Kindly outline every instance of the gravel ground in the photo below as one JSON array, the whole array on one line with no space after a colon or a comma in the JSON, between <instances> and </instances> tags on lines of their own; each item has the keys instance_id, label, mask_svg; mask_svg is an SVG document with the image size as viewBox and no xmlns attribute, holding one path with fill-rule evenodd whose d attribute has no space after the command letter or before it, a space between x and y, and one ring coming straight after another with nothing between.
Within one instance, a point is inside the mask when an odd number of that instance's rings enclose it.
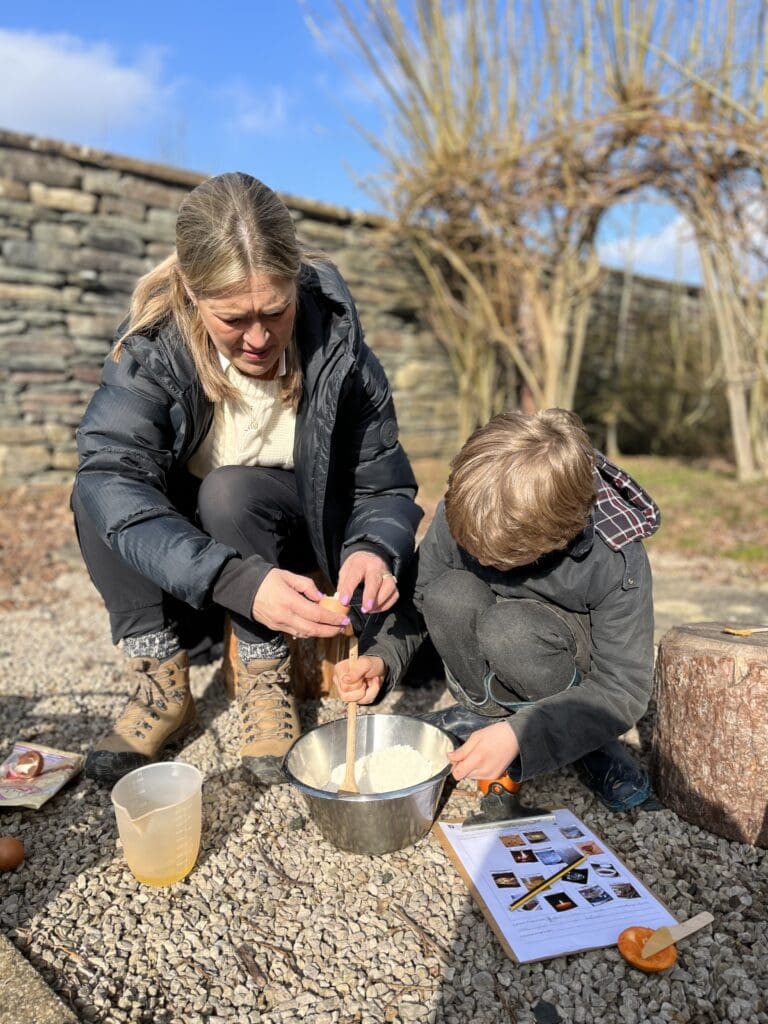
<instances>
[{"instance_id":1,"label":"gravel ground","mask_svg":"<svg viewBox=\"0 0 768 1024\"><path fill-rule=\"evenodd\" d=\"M0 926L84 1021L192 1024L199 1022L292 1022L306 1017L317 1024L425 1021L459 1024L494 1022L768 1022L768 853L712 836L665 811L616 816L601 808L568 770L544 778L526 788L527 802L569 807L614 848L633 871L682 919L706 908L715 915L715 925L682 943L674 970L650 976L631 969L612 948L525 966L509 962L434 836L391 856L365 857L341 853L321 837L308 816L301 796L289 787L259 789L242 773L237 763L238 725L212 667L192 669L203 728L188 741L180 756L204 772L204 834L198 865L185 881L165 891L142 887L132 879L116 847L116 827L107 792L80 778L38 811L2 812L0 831L21 837L29 855L20 870L0 876ZM3 753L17 737L84 752L126 697L121 655L108 642L104 611L81 568L49 581L45 605L11 608L0 617L0 727ZM445 699L438 685L391 695L383 709L418 713ZM444 814L462 817L477 804L473 785L463 783L450 796ZM305 725L341 716L339 701L305 706ZM640 724L640 742L647 745L649 718Z\"/></svg>"}]
</instances>

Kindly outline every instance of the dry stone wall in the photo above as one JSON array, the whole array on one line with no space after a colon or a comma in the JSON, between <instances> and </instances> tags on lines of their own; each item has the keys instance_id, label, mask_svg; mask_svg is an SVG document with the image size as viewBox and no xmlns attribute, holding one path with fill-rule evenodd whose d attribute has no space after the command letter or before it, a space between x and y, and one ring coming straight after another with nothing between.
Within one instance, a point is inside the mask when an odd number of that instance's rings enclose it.
<instances>
[{"instance_id":1,"label":"dry stone wall","mask_svg":"<svg viewBox=\"0 0 768 1024\"><path fill-rule=\"evenodd\" d=\"M0 485L70 480L76 464L75 429L97 382L116 327L125 315L136 279L172 251L176 210L182 197L203 179L203 175L30 136L0 130ZM286 195L302 241L331 255L345 274L359 309L368 342L381 360L392 384L403 441L411 457L451 455L456 447L457 412L456 389L446 353L426 324L417 276L403 255L389 247L381 219ZM621 277L609 273L593 304L577 405L599 443L604 389L615 389L611 354L618 321ZM655 317L655 333L668 331L673 291L662 282L635 278L629 321L634 332ZM682 322L695 326L700 299L697 289L684 289Z\"/></svg>"},{"instance_id":2,"label":"dry stone wall","mask_svg":"<svg viewBox=\"0 0 768 1024\"><path fill-rule=\"evenodd\" d=\"M136 279L168 254L173 247L175 212L182 197L203 179L202 175L20 134L0 131L0 484L69 481L76 465L75 429L97 382L116 327L126 313ZM378 355L392 383L404 443L411 456L450 454L455 444L455 390L447 357L420 317L421 305L405 260L385 245L381 220L351 211L286 196L302 241L331 255L345 274L357 303L368 343Z\"/></svg>"}]
</instances>

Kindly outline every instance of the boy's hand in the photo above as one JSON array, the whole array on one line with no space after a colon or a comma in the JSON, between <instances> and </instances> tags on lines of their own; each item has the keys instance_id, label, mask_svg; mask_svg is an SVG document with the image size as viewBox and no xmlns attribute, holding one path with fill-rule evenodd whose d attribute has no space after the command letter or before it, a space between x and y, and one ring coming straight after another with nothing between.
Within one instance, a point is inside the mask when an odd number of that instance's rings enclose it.
<instances>
[{"instance_id":1,"label":"boy's hand","mask_svg":"<svg viewBox=\"0 0 768 1024\"><path fill-rule=\"evenodd\" d=\"M455 779L496 779L503 775L509 765L519 755L519 746L517 738L510 724L506 721L502 721L473 732L465 743L454 751L448 753L448 758L453 766L452 773Z\"/></svg>"},{"instance_id":2,"label":"boy's hand","mask_svg":"<svg viewBox=\"0 0 768 1024\"><path fill-rule=\"evenodd\" d=\"M337 586L337 592L342 604L348 605L352 595L358 585L363 584L362 613L386 611L395 604L399 596L397 581L389 566L380 556L368 551L356 551L346 559L340 569Z\"/></svg>"},{"instance_id":3,"label":"boy's hand","mask_svg":"<svg viewBox=\"0 0 768 1024\"><path fill-rule=\"evenodd\" d=\"M348 702L354 701L360 704L370 704L377 696L383 684L387 669L383 659L376 657L360 656L354 664L347 660L341 661L335 667L333 681L341 698Z\"/></svg>"}]
</instances>

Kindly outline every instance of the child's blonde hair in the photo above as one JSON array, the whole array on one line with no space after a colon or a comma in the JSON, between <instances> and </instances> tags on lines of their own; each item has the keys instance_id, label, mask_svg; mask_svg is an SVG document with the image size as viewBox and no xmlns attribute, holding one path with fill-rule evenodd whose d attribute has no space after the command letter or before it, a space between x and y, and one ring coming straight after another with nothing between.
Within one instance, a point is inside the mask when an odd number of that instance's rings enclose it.
<instances>
[{"instance_id":1,"label":"child's blonde hair","mask_svg":"<svg viewBox=\"0 0 768 1024\"><path fill-rule=\"evenodd\" d=\"M459 545L482 563L502 567L526 564L544 554L564 549L585 527L596 496L594 477L594 450L580 417L563 409L547 409L531 415L515 412L500 413L474 432L453 459L445 499L445 513L450 532Z\"/></svg>"}]
</instances>

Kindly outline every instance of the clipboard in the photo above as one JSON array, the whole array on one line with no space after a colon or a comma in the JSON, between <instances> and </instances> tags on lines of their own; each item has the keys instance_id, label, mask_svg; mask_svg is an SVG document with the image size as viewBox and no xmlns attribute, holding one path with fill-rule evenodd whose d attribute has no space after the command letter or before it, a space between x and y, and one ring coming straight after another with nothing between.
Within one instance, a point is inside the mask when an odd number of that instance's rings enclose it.
<instances>
[{"instance_id":1,"label":"clipboard","mask_svg":"<svg viewBox=\"0 0 768 1024\"><path fill-rule=\"evenodd\" d=\"M432 829L507 956L515 963L537 962L614 945L622 929L636 923L654 928L678 923L669 910L601 838L567 809L558 809L553 823L500 822L496 827L463 834L460 822L448 819L436 821ZM580 862L568 864L563 847L574 848ZM500 878L518 883L517 887L498 889ZM534 903L536 907L509 911L509 905ZM567 881L571 871L583 881ZM529 894L525 901L520 898L528 888ZM558 855L563 861L559 864L553 862Z\"/></svg>"}]
</instances>

